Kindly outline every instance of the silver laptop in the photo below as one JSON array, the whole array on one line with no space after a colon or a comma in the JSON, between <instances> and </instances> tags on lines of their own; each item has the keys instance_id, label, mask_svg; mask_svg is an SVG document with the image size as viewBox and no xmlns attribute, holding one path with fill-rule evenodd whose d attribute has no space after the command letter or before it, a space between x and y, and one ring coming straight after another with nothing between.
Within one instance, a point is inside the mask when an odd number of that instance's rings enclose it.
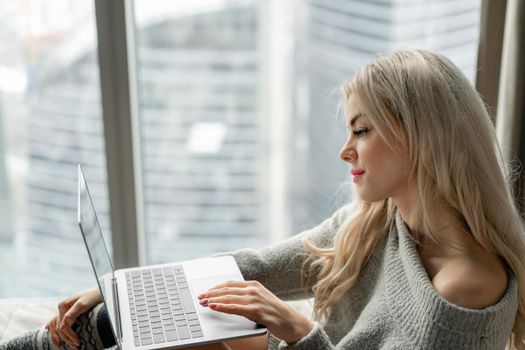
<instances>
[{"instance_id":1,"label":"silver laptop","mask_svg":"<svg viewBox=\"0 0 525 350\"><path fill-rule=\"evenodd\" d=\"M108 253L83 173L79 164L78 169L78 222L106 308L117 345L121 349L173 349L265 334L267 329L247 319L239 316L220 313L198 305L197 295L222 282L230 280L242 280L243 278L237 265L232 257L215 257L165 264L115 270Z\"/></svg>"}]
</instances>

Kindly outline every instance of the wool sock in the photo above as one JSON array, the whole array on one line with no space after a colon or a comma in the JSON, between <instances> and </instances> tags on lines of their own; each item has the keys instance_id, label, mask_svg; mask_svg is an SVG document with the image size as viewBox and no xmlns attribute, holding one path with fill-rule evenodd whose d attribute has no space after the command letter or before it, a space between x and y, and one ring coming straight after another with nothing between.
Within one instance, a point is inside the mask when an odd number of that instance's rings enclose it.
<instances>
[{"instance_id":1,"label":"wool sock","mask_svg":"<svg viewBox=\"0 0 525 350\"><path fill-rule=\"evenodd\" d=\"M99 304L89 311L78 318L72 328L78 336L80 344L78 350L98 350L112 347L115 343L110 327L107 314L103 304ZM42 328L24 334L1 344L0 345L0 350L55 350L59 349L66 350L74 349L62 343L58 349L51 339L49 333L46 329Z\"/></svg>"}]
</instances>

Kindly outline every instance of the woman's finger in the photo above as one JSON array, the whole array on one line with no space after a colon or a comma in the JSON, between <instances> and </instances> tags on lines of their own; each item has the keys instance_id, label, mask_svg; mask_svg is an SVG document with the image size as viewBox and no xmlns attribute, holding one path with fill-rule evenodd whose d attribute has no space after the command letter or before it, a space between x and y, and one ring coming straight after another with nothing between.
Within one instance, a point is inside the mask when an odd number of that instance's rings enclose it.
<instances>
[{"instance_id":1,"label":"woman's finger","mask_svg":"<svg viewBox=\"0 0 525 350\"><path fill-rule=\"evenodd\" d=\"M56 347L60 347L61 345L61 341L59 336L57 332L56 331L56 317L55 317L47 323L45 327L47 330L53 343L54 343Z\"/></svg>"},{"instance_id":2,"label":"woman's finger","mask_svg":"<svg viewBox=\"0 0 525 350\"><path fill-rule=\"evenodd\" d=\"M209 308L215 311L242 316L247 318L255 322L263 324L260 319L261 313L262 312L256 311L260 309L254 307L251 305L231 304L213 303L208 304Z\"/></svg>"},{"instance_id":3,"label":"woman's finger","mask_svg":"<svg viewBox=\"0 0 525 350\"><path fill-rule=\"evenodd\" d=\"M55 328L56 332L62 341L71 346L74 346L75 344L74 338L72 338L65 325L62 321L61 322L58 316L57 317L57 321L55 324Z\"/></svg>"},{"instance_id":4,"label":"woman's finger","mask_svg":"<svg viewBox=\"0 0 525 350\"><path fill-rule=\"evenodd\" d=\"M76 346L75 342L74 341L68 333L64 332L64 330L59 327L57 327L57 332L61 339L63 341L70 346Z\"/></svg>"},{"instance_id":5,"label":"woman's finger","mask_svg":"<svg viewBox=\"0 0 525 350\"><path fill-rule=\"evenodd\" d=\"M240 295L251 294L251 291L247 290L247 288L231 287L224 287L222 288L216 289L212 289L206 292L199 295L198 298L200 299L213 297L225 295Z\"/></svg>"},{"instance_id":6,"label":"woman's finger","mask_svg":"<svg viewBox=\"0 0 525 350\"><path fill-rule=\"evenodd\" d=\"M76 301L63 316L61 320L60 327L61 329L65 329L69 334L70 329L72 332L72 326L79 316L86 312L89 306L82 302ZM76 337L76 333L74 336Z\"/></svg>"},{"instance_id":7,"label":"woman's finger","mask_svg":"<svg viewBox=\"0 0 525 350\"><path fill-rule=\"evenodd\" d=\"M72 326L78 317L72 308L66 313L62 319L61 326L60 324L60 329L67 337L71 342L73 344L78 347L79 343L77 334L73 331Z\"/></svg>"},{"instance_id":8,"label":"woman's finger","mask_svg":"<svg viewBox=\"0 0 525 350\"><path fill-rule=\"evenodd\" d=\"M68 308L67 304L69 300L70 299L59 302L58 307L58 314L56 317L55 328L56 332L62 341L66 342L69 346L73 344L68 334L67 334L63 331L62 324L62 320L68 309Z\"/></svg>"},{"instance_id":9,"label":"woman's finger","mask_svg":"<svg viewBox=\"0 0 525 350\"><path fill-rule=\"evenodd\" d=\"M219 284L209 289L212 290L224 288L231 287L238 287L240 288L245 287L248 285L248 281L238 280L236 281L227 281Z\"/></svg>"},{"instance_id":10,"label":"woman's finger","mask_svg":"<svg viewBox=\"0 0 525 350\"><path fill-rule=\"evenodd\" d=\"M228 295L219 296L210 298L202 299L200 300L200 304L204 306L206 306L210 304L234 304L245 305L252 304L253 302L252 298L242 295L232 295L228 294Z\"/></svg>"},{"instance_id":11,"label":"woman's finger","mask_svg":"<svg viewBox=\"0 0 525 350\"><path fill-rule=\"evenodd\" d=\"M68 307L67 305L69 301L69 299L61 301L58 304L58 314L56 317L56 323L55 328L56 326L57 331L59 331L63 316L67 313L68 309Z\"/></svg>"}]
</instances>

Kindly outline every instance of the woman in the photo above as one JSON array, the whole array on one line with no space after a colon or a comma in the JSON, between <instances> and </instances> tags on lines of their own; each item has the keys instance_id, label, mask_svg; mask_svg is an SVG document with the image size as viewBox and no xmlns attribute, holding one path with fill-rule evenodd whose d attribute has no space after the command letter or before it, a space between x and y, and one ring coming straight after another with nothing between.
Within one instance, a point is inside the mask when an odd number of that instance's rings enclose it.
<instances>
[{"instance_id":1,"label":"woman","mask_svg":"<svg viewBox=\"0 0 525 350\"><path fill-rule=\"evenodd\" d=\"M348 138L340 153L341 159L350 164L357 200L342 208L319 226L281 243L258 251L244 250L233 253L247 282L224 283L199 296L200 304L216 311L241 315L268 327L270 336L208 346L203 349L379 349L504 349L506 344L516 349L524 349L525 276L520 257L525 256L524 229L507 184L492 124L480 98L459 70L446 57L424 50L402 50L383 56L363 68L342 88L346 110ZM61 341L85 348L86 336L78 337L71 327L77 319L77 333L85 334L86 324L98 323L81 315L101 301L97 291L87 291L59 304L59 314L47 324L48 332L41 332L44 338L49 335L57 346ZM314 296L314 322L303 316L281 300L305 298ZM92 338L105 328L102 311L99 315L98 331L88 332Z\"/></svg>"}]
</instances>

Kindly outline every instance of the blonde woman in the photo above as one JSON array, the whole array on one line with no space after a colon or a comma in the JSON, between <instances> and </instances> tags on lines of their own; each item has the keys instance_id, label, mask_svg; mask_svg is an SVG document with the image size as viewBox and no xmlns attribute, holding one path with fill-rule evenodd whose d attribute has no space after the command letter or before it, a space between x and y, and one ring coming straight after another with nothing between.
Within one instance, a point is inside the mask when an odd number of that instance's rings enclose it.
<instances>
[{"instance_id":1,"label":"blonde woman","mask_svg":"<svg viewBox=\"0 0 525 350\"><path fill-rule=\"evenodd\" d=\"M524 349L525 276L521 257L525 256L524 228L514 204L501 161L492 123L480 98L456 66L443 56L424 50L402 50L381 57L363 68L342 88L346 110L348 137L340 153L341 159L350 165L350 174L354 183L356 201L342 208L319 226L276 245L258 250L242 250L233 253L247 281L223 283L198 297L201 305L219 312L239 314L268 327L271 336L208 346L201 349L453 349ZM97 291L82 293L59 304L59 313L40 334L45 341L50 336L57 345L62 341L86 349L85 325L90 318L79 316L101 301ZM315 301L313 321L294 310L284 300L313 297ZM99 336L104 313L98 305L92 312L91 319L98 319L98 328L88 334ZM76 319L77 331L84 335L80 337L70 327Z\"/></svg>"}]
</instances>

